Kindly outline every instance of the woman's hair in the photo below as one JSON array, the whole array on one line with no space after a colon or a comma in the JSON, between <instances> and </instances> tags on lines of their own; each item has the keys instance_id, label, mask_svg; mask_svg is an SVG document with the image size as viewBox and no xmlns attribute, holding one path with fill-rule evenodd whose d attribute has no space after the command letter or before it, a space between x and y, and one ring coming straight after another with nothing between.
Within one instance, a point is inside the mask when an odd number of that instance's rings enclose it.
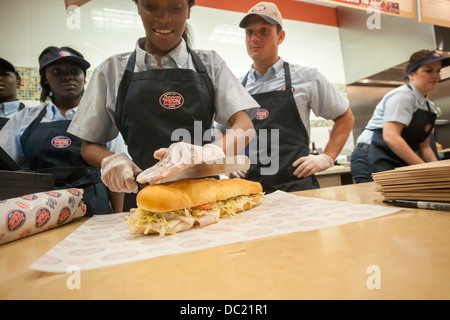
<instances>
[{"instance_id":1,"label":"woman's hair","mask_svg":"<svg viewBox=\"0 0 450 320\"><path fill-rule=\"evenodd\" d=\"M431 54L435 52L434 50L421 50L412 54L408 63L406 67L406 71L407 70L418 61ZM414 72L416 71L418 67L413 70L410 72Z\"/></svg>"},{"instance_id":2,"label":"woman's hair","mask_svg":"<svg viewBox=\"0 0 450 320\"><path fill-rule=\"evenodd\" d=\"M192 36L191 35L191 31L189 25L187 24L185 29L182 35L182 38L185 40L189 47L193 46L192 45L192 41L191 40ZM187 0L189 9L191 9L195 4L195 0ZM137 4L138 4L138 0L131 0L134 2Z\"/></svg>"},{"instance_id":3,"label":"woman's hair","mask_svg":"<svg viewBox=\"0 0 450 320\"><path fill-rule=\"evenodd\" d=\"M48 98L52 96L52 92L50 87L46 78L46 71L47 67L44 68L44 69L40 71L40 85L42 89L40 97L40 102L45 102ZM73 53L82 58L84 58L84 57L81 53L74 49L70 47L65 46L59 48L54 46L50 46L43 50L39 56L38 61L40 61L42 56L51 51L57 49L63 49L68 50ZM82 67L85 78L86 78L86 71Z\"/></svg>"}]
</instances>

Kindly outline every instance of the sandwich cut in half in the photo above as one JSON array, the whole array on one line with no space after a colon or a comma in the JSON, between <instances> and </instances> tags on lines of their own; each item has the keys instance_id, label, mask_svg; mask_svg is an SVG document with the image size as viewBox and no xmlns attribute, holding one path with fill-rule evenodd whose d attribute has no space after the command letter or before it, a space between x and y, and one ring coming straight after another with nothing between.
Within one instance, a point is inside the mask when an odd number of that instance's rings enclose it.
<instances>
[{"instance_id":1,"label":"sandwich cut in half","mask_svg":"<svg viewBox=\"0 0 450 320\"><path fill-rule=\"evenodd\" d=\"M222 216L234 216L238 213L251 208L259 203L263 193L262 187L260 183L237 178L218 180L210 178L204 179L195 179L181 180L160 184L149 185L140 191L137 196L137 204L138 208L127 217L127 222L132 234L145 234L158 233L162 236L169 234L173 234L190 229L196 226L203 227L217 222Z\"/></svg>"}]
</instances>

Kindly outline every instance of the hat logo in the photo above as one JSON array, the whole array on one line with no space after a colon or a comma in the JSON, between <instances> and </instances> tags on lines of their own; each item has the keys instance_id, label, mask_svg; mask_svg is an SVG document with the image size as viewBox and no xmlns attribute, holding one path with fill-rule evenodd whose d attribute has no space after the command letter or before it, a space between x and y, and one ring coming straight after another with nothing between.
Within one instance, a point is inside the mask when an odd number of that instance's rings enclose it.
<instances>
[{"instance_id":1,"label":"hat logo","mask_svg":"<svg viewBox=\"0 0 450 320\"><path fill-rule=\"evenodd\" d=\"M61 51L60 50L59 55L63 57L70 56L71 56L71 53L70 53L66 51Z\"/></svg>"},{"instance_id":2,"label":"hat logo","mask_svg":"<svg viewBox=\"0 0 450 320\"><path fill-rule=\"evenodd\" d=\"M266 7L263 5L258 5L254 7L252 11L253 12L257 12L266 10Z\"/></svg>"},{"instance_id":3,"label":"hat logo","mask_svg":"<svg viewBox=\"0 0 450 320\"><path fill-rule=\"evenodd\" d=\"M437 53L432 54L436 57L440 57L442 56L438 53Z\"/></svg>"}]
</instances>

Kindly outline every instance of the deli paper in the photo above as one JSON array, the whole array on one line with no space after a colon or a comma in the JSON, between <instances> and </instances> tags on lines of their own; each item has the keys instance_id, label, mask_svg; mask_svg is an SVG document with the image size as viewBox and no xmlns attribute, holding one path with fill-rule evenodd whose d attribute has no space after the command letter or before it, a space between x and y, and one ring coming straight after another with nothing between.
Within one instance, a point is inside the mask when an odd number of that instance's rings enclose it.
<instances>
[{"instance_id":1,"label":"deli paper","mask_svg":"<svg viewBox=\"0 0 450 320\"><path fill-rule=\"evenodd\" d=\"M218 223L201 228L196 228L175 234L162 237L156 234L150 235L131 235L125 222L127 213L122 213L110 215L94 216L60 243L53 248L32 265L31 269L47 272L66 272L68 266L76 266L81 270L86 270L152 258L214 247L234 243L291 233L317 229L370 219L390 214L402 210L397 208L374 205L357 204L297 196L280 191L268 195L263 203L233 218L221 218Z\"/></svg>"},{"instance_id":2,"label":"deli paper","mask_svg":"<svg viewBox=\"0 0 450 320\"><path fill-rule=\"evenodd\" d=\"M69 222L76 218L84 216L86 212L86 207L82 200L83 193L83 189L65 189L32 194L0 201L0 244L2 244L15 240L56 227L60 226Z\"/></svg>"}]
</instances>

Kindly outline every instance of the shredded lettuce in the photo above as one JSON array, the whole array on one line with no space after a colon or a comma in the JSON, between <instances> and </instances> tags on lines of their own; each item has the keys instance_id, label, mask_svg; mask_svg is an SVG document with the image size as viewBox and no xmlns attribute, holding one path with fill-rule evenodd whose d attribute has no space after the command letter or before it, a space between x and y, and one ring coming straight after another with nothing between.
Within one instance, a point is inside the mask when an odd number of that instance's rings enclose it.
<instances>
[{"instance_id":1,"label":"shredded lettuce","mask_svg":"<svg viewBox=\"0 0 450 320\"><path fill-rule=\"evenodd\" d=\"M210 209L202 210L191 208L187 208L179 210L166 212L155 212L147 211L141 208L134 209L132 214L127 216L127 221L125 222L129 225L130 233L133 234L138 234L137 227L145 227L144 234L148 234L151 229L157 231L162 236L170 232L167 221L179 216L198 218L206 214L215 217L216 223L221 216L229 215L231 217L235 217L238 209L243 210L244 205L255 198L256 195L245 196L247 195L243 195L224 200L220 200L214 203L213 204ZM264 193L259 194L263 199Z\"/></svg>"}]
</instances>

